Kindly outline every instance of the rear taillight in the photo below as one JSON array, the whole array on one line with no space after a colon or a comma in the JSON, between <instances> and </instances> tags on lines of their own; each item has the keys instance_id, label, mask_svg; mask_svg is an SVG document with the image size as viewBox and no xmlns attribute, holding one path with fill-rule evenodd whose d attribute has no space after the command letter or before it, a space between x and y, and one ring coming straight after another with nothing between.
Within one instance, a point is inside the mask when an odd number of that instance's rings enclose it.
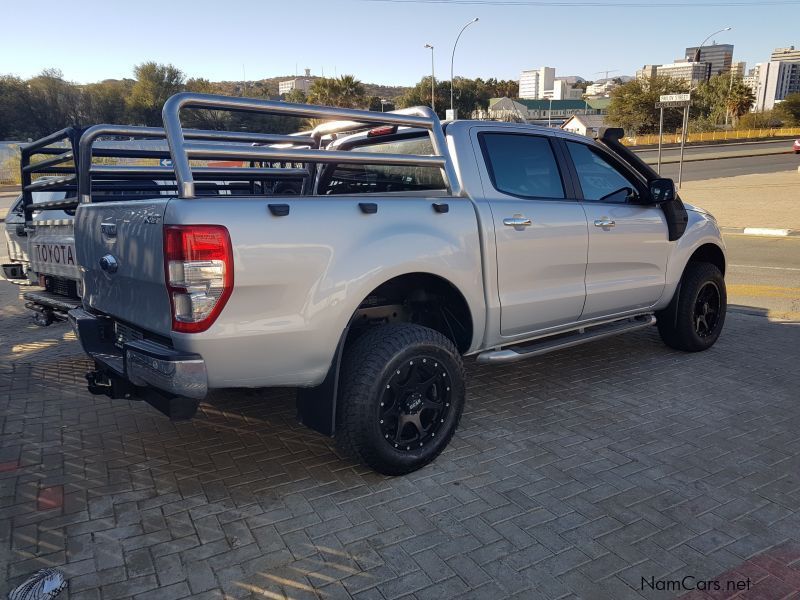
<instances>
[{"instance_id":1,"label":"rear taillight","mask_svg":"<svg viewBox=\"0 0 800 600\"><path fill-rule=\"evenodd\" d=\"M233 258L229 233L225 227L216 225L164 226L164 254L166 282L172 308L172 330L178 332L195 333L207 330L217 318L231 294L233 287Z\"/></svg>"}]
</instances>

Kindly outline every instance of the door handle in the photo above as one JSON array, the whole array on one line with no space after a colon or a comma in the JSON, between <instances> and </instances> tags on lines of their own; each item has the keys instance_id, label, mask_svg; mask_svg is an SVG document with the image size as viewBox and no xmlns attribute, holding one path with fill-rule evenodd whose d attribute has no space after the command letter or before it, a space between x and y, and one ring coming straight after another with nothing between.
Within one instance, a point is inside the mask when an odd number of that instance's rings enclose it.
<instances>
[{"instance_id":1,"label":"door handle","mask_svg":"<svg viewBox=\"0 0 800 600\"><path fill-rule=\"evenodd\" d=\"M531 219L520 215L516 215L513 217L508 217L503 219L503 224L510 227L519 228L527 227L532 225Z\"/></svg>"},{"instance_id":2,"label":"door handle","mask_svg":"<svg viewBox=\"0 0 800 600\"><path fill-rule=\"evenodd\" d=\"M594 226L599 227L615 227L615 221L605 217L604 218L595 220L594 222Z\"/></svg>"}]
</instances>

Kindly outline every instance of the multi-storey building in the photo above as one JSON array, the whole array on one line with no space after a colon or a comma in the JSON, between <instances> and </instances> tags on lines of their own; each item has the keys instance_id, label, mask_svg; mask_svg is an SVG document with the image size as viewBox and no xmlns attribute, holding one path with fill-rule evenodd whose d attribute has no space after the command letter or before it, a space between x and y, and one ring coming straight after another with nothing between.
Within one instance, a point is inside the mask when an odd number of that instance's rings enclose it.
<instances>
[{"instance_id":1,"label":"multi-storey building","mask_svg":"<svg viewBox=\"0 0 800 600\"><path fill-rule=\"evenodd\" d=\"M302 78L296 78L288 80L280 81L278 85L280 95L286 94L295 89L299 89L305 93L307 93L311 86L310 73L310 69L305 69L305 76Z\"/></svg>"},{"instance_id":2,"label":"multi-storey building","mask_svg":"<svg viewBox=\"0 0 800 600\"><path fill-rule=\"evenodd\" d=\"M645 65L640 69L636 70L636 79L649 79L653 77L657 74L657 69L662 65L656 65L653 64L649 65Z\"/></svg>"},{"instance_id":3,"label":"multi-storey building","mask_svg":"<svg viewBox=\"0 0 800 600\"><path fill-rule=\"evenodd\" d=\"M785 48L776 48L772 53L770 59L772 61L800 62L800 49L796 49L793 45Z\"/></svg>"},{"instance_id":4,"label":"multi-storey building","mask_svg":"<svg viewBox=\"0 0 800 600\"><path fill-rule=\"evenodd\" d=\"M555 68L544 66L538 69L522 71L519 84L519 92L520 98L527 99L540 99L545 97L545 92L552 92L555 79Z\"/></svg>"},{"instance_id":5,"label":"multi-storey building","mask_svg":"<svg viewBox=\"0 0 800 600\"><path fill-rule=\"evenodd\" d=\"M770 110L789 94L800 93L800 62L771 61L766 63L761 63L757 65L758 70L756 86L754 91L756 98L754 109L758 111Z\"/></svg>"},{"instance_id":6,"label":"multi-storey building","mask_svg":"<svg viewBox=\"0 0 800 600\"><path fill-rule=\"evenodd\" d=\"M677 62L670 64L656 66L656 74L684 81L694 87L707 80L708 76L708 63L702 62L692 62L687 61L683 62Z\"/></svg>"},{"instance_id":7,"label":"multi-storey building","mask_svg":"<svg viewBox=\"0 0 800 600\"><path fill-rule=\"evenodd\" d=\"M718 44L712 43L711 45L699 47L699 59L697 55L698 47L686 47L684 57L686 61L698 62L707 64L707 75L706 79L714 75L731 71L733 59L733 50L734 46L731 44Z\"/></svg>"},{"instance_id":8,"label":"multi-storey building","mask_svg":"<svg viewBox=\"0 0 800 600\"><path fill-rule=\"evenodd\" d=\"M597 83L593 84L587 86L586 91L587 96L607 96L618 84L612 80L606 80L601 83Z\"/></svg>"}]
</instances>

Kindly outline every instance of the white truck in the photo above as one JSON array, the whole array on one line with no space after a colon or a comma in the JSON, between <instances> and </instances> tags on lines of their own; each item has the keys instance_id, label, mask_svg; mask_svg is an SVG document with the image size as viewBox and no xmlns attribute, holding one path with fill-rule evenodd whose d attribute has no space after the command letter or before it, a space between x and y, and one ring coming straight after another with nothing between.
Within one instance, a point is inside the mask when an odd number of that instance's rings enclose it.
<instances>
[{"instance_id":1,"label":"white truck","mask_svg":"<svg viewBox=\"0 0 800 600\"><path fill-rule=\"evenodd\" d=\"M91 164L91 137L114 127L89 129L82 140L75 247L84 285L83 307L70 312L70 319L95 368L88 376L90 390L116 397L142 396L173 418L189 418L210 388L296 386L300 421L338 440L343 448L381 473L403 474L427 464L443 450L455 431L465 403L464 357L475 357L479 363L502 364L656 324L667 345L690 353L710 348L721 334L726 314L725 249L714 217L680 201L671 180L662 178L619 143L621 130L604 130L597 140L537 126L479 121L441 122L426 106L384 113L195 94L178 94L164 106L164 132L169 144L176 194L132 201L92 203L92 176L129 178L131 173ZM331 120L305 136L264 135L258 144L216 144L215 137L234 134L182 130L179 111L186 108L243 111ZM192 161L225 159L250 164L224 176L250 181L247 191L224 197L200 197L195 180L224 175ZM272 195L257 179L275 177L301 181L300 195ZM137 174L154 178L144 167Z\"/></svg>"},{"instance_id":2,"label":"white truck","mask_svg":"<svg viewBox=\"0 0 800 600\"><path fill-rule=\"evenodd\" d=\"M75 173L74 158L77 154L77 143L83 131L79 128L70 127L21 147L21 177L24 190L12 205L5 219L5 235L9 262L1 265L3 276L10 282L25 286L21 294L26 307L31 310L36 324L44 326L66 320L68 311L81 305L81 277L75 253L74 227L77 187L71 178ZM161 191L160 182L149 180L124 181L118 180L99 182L93 200L98 203L111 198L118 200L158 195ZM140 151L163 149L164 141L115 141L97 143L96 154L117 161L137 156Z\"/></svg>"}]
</instances>

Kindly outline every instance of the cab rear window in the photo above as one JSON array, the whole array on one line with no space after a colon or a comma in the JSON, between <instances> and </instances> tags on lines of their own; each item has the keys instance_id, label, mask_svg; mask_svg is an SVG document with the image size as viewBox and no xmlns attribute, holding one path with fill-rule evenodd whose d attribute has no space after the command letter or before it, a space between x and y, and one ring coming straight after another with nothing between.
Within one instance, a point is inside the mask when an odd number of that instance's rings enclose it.
<instances>
[{"instance_id":1,"label":"cab rear window","mask_svg":"<svg viewBox=\"0 0 800 600\"><path fill-rule=\"evenodd\" d=\"M319 193L324 195L345 194L402 192L434 190L442 190L446 188L440 168L434 167L338 164L328 168L320 181ZM397 139L357 146L353 151L378 153L428 155L434 154L430 138L426 136L404 139Z\"/></svg>"}]
</instances>

